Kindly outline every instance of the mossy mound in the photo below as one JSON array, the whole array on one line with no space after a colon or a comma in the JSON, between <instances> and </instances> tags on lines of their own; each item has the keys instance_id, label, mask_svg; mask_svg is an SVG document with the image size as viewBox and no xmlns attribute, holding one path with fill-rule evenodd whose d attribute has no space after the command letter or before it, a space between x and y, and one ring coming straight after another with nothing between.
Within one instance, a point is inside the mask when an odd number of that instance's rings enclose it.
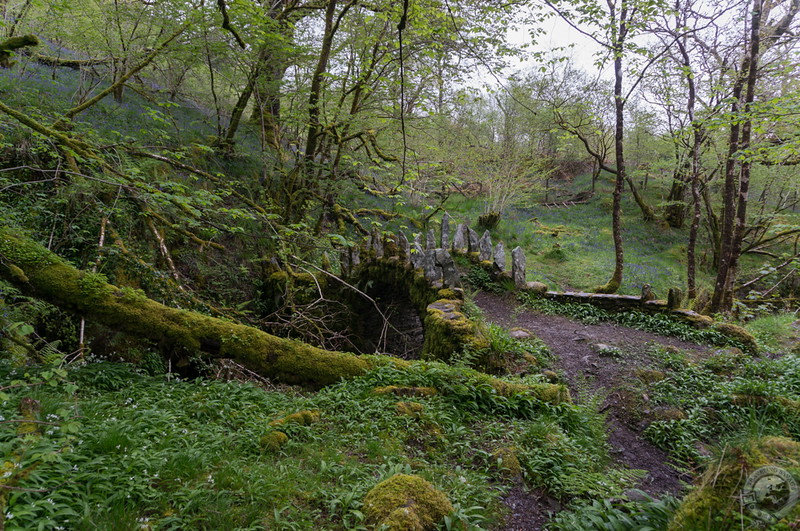
<instances>
[{"instance_id":1,"label":"mossy mound","mask_svg":"<svg viewBox=\"0 0 800 531\"><path fill-rule=\"evenodd\" d=\"M508 477L517 477L522 475L522 467L514 449L512 448L500 448L492 454L496 465L501 474Z\"/></svg>"},{"instance_id":2,"label":"mossy mound","mask_svg":"<svg viewBox=\"0 0 800 531\"><path fill-rule=\"evenodd\" d=\"M384 526L393 531L421 531L435 529L443 517L455 509L444 494L436 489L427 481L419 476L402 474L397 474L375 486L364 498L364 507L367 523L377 528Z\"/></svg>"},{"instance_id":3,"label":"mossy mound","mask_svg":"<svg viewBox=\"0 0 800 531\"><path fill-rule=\"evenodd\" d=\"M421 404L416 402L401 401L396 403L395 408L398 414L417 418L420 417L425 407Z\"/></svg>"},{"instance_id":4,"label":"mossy mound","mask_svg":"<svg viewBox=\"0 0 800 531\"><path fill-rule=\"evenodd\" d=\"M749 354L757 354L758 350L758 346L755 337L748 332L742 327L728 323L719 323L713 326L713 330L723 334L741 343L743 350Z\"/></svg>"},{"instance_id":5,"label":"mossy mound","mask_svg":"<svg viewBox=\"0 0 800 531\"><path fill-rule=\"evenodd\" d=\"M663 380L666 378L666 374L662 371L651 369L639 369L635 371L636 375L640 380L646 384L650 384L658 382Z\"/></svg>"},{"instance_id":6,"label":"mossy mound","mask_svg":"<svg viewBox=\"0 0 800 531\"><path fill-rule=\"evenodd\" d=\"M784 437L766 437L749 440L739 446L727 447L721 457L711 462L695 489L686 497L670 523L669 530L717 531L742 528L742 524L762 525L766 523L773 525L779 522L768 522L759 518L764 513L747 508L747 493L752 486L748 484L748 478L757 470L766 466L780 467L795 478L800 477L800 443ZM796 504L782 517L781 522L794 522L800 519L800 504ZM779 514L779 508L772 508L772 514ZM762 500L756 504L756 509L765 502Z\"/></svg>"},{"instance_id":7,"label":"mossy mound","mask_svg":"<svg viewBox=\"0 0 800 531\"><path fill-rule=\"evenodd\" d=\"M407 397L412 396L435 396L438 392L434 387L418 387L396 386L385 386L383 387L379 387L372 390L372 394L379 395L384 395L393 394L397 396L403 396Z\"/></svg>"},{"instance_id":8,"label":"mossy mound","mask_svg":"<svg viewBox=\"0 0 800 531\"><path fill-rule=\"evenodd\" d=\"M273 452L277 451L288 442L288 435L279 431L272 431L260 437L260 446L266 451Z\"/></svg>"},{"instance_id":9,"label":"mossy mound","mask_svg":"<svg viewBox=\"0 0 800 531\"><path fill-rule=\"evenodd\" d=\"M286 424L290 424L309 425L318 422L320 419L320 412L315 410L304 410L270 422L270 426L280 426Z\"/></svg>"}]
</instances>

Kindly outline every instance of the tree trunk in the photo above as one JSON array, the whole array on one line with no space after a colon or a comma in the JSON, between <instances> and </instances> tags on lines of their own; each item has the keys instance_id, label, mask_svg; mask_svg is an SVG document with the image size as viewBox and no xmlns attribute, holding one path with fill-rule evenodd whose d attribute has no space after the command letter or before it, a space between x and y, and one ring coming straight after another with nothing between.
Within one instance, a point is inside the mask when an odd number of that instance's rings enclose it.
<instances>
[{"instance_id":1,"label":"tree trunk","mask_svg":"<svg viewBox=\"0 0 800 531\"><path fill-rule=\"evenodd\" d=\"M687 205L685 204L687 183L691 179L690 175L691 169L690 170L691 161L686 161L681 163L679 168L675 171L670 192L667 198L668 204L665 209L665 221L673 228L682 228L686 217Z\"/></svg>"},{"instance_id":2,"label":"tree trunk","mask_svg":"<svg viewBox=\"0 0 800 531\"><path fill-rule=\"evenodd\" d=\"M637 188L634 181L629 176L625 176L635 201L641 210L644 221L653 221L655 218L655 213L653 209L646 201Z\"/></svg>"},{"instance_id":3,"label":"tree trunk","mask_svg":"<svg viewBox=\"0 0 800 531\"><path fill-rule=\"evenodd\" d=\"M749 149L752 129L751 107L754 102L760 46L761 13L763 7L762 0L754 0L751 19L750 45L745 58L742 72L746 72L746 89L743 108L744 118L740 123L738 119L732 124L731 129L728 157L726 164L726 177L724 203L725 209L723 213L722 249L719 268L711 304L711 312L730 311L733 303L733 290L745 228L751 164L747 157L739 166L736 162L741 151ZM734 90L734 118L738 113L738 105L745 79L739 77ZM736 183L737 167L739 179Z\"/></svg>"},{"instance_id":4,"label":"tree trunk","mask_svg":"<svg viewBox=\"0 0 800 531\"><path fill-rule=\"evenodd\" d=\"M627 31L627 3L623 0L620 16L619 28L615 28L615 34L613 38L615 82L614 91L615 115L615 145L616 173L615 186L613 194L612 221L612 230L615 252L615 269L611 278L604 286L600 286L596 291L603 293L615 293L621 285L623 276L624 258L621 223L621 199L626 179L626 170L624 158L624 110L625 100L623 94L623 45Z\"/></svg>"},{"instance_id":5,"label":"tree trunk","mask_svg":"<svg viewBox=\"0 0 800 531\"><path fill-rule=\"evenodd\" d=\"M117 288L107 283L104 276L78 270L40 245L5 227L0 227L0 277L11 282L32 296L45 300L65 310L75 312L117 330L159 342L164 347L187 356L198 354L208 359L231 358L259 375L281 382L319 387L335 383L342 379L359 376L371 369L391 363L400 368L407 368L411 362L386 356L361 357L350 353L323 350L298 341L276 337L255 328L189 311L171 308L150 299L135 290ZM472 385L489 384L501 395L529 394L544 401L558 403L570 400L568 391L562 386L547 384L530 385L510 384L475 371L470 377Z\"/></svg>"}]
</instances>

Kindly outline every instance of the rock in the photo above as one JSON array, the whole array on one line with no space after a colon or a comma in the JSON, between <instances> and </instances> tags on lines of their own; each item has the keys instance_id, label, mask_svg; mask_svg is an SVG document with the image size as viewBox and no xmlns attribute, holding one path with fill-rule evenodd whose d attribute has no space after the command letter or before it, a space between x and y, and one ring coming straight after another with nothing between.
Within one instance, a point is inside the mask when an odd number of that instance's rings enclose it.
<instances>
[{"instance_id":1,"label":"rock","mask_svg":"<svg viewBox=\"0 0 800 531\"><path fill-rule=\"evenodd\" d=\"M352 247L350 250L350 263L352 268L354 268L360 264L360 251L358 247Z\"/></svg>"},{"instance_id":2,"label":"rock","mask_svg":"<svg viewBox=\"0 0 800 531\"><path fill-rule=\"evenodd\" d=\"M429 250L437 248L436 243L435 233L433 229L430 229L427 234L426 243L426 249Z\"/></svg>"},{"instance_id":3,"label":"rock","mask_svg":"<svg viewBox=\"0 0 800 531\"><path fill-rule=\"evenodd\" d=\"M755 337L740 326L728 323L718 323L713 326L713 330L723 334L739 342L746 353L753 355L758 354L758 345Z\"/></svg>"},{"instance_id":4,"label":"rock","mask_svg":"<svg viewBox=\"0 0 800 531\"><path fill-rule=\"evenodd\" d=\"M643 302L651 301L656 299L656 295L652 290L651 284L646 283L642 285L641 291L641 295L640 300Z\"/></svg>"},{"instance_id":5,"label":"rock","mask_svg":"<svg viewBox=\"0 0 800 531\"><path fill-rule=\"evenodd\" d=\"M526 290L531 292L537 295L543 295L549 290L546 284L539 282L533 281L526 283Z\"/></svg>"},{"instance_id":6,"label":"rock","mask_svg":"<svg viewBox=\"0 0 800 531\"><path fill-rule=\"evenodd\" d=\"M436 264L436 250L432 249L427 249L422 252L423 259L422 260L422 266L423 272L427 280L433 283L442 279L442 269Z\"/></svg>"},{"instance_id":7,"label":"rock","mask_svg":"<svg viewBox=\"0 0 800 531\"><path fill-rule=\"evenodd\" d=\"M544 370L540 373L544 376L545 376L550 383L558 383L560 379L557 373L551 370Z\"/></svg>"},{"instance_id":8,"label":"rock","mask_svg":"<svg viewBox=\"0 0 800 531\"><path fill-rule=\"evenodd\" d=\"M279 431L272 431L260 437L260 445L264 451L275 452L277 451L288 442L288 437L286 433Z\"/></svg>"},{"instance_id":9,"label":"rock","mask_svg":"<svg viewBox=\"0 0 800 531\"><path fill-rule=\"evenodd\" d=\"M494 252L494 265L497 270L501 272L505 271L506 265L506 260L504 247L502 242L498 242L495 247Z\"/></svg>"},{"instance_id":10,"label":"rock","mask_svg":"<svg viewBox=\"0 0 800 531\"><path fill-rule=\"evenodd\" d=\"M452 247L454 251L462 253L467 251L468 247L468 242L467 229L464 224L458 224L456 228L455 234L453 242Z\"/></svg>"},{"instance_id":11,"label":"rock","mask_svg":"<svg viewBox=\"0 0 800 531\"><path fill-rule=\"evenodd\" d=\"M371 234L371 246L375 253L375 258L382 258L384 255L384 249L382 236L380 230L376 227L374 227Z\"/></svg>"},{"instance_id":12,"label":"rock","mask_svg":"<svg viewBox=\"0 0 800 531\"><path fill-rule=\"evenodd\" d=\"M527 286L526 279L526 259L523 250L518 246L512 250L512 278L516 287L522 289Z\"/></svg>"},{"instance_id":13,"label":"rock","mask_svg":"<svg viewBox=\"0 0 800 531\"><path fill-rule=\"evenodd\" d=\"M514 448L500 448L493 453L492 456L495 460L497 468L504 476L511 477L516 477L522 475L522 470L521 465Z\"/></svg>"},{"instance_id":14,"label":"rock","mask_svg":"<svg viewBox=\"0 0 800 531\"><path fill-rule=\"evenodd\" d=\"M398 414L412 417L419 418L423 412L424 408L423 404L416 402L406 401L402 401L395 404L395 409Z\"/></svg>"},{"instance_id":15,"label":"rock","mask_svg":"<svg viewBox=\"0 0 800 531\"><path fill-rule=\"evenodd\" d=\"M470 253L479 252L479 238L476 232L472 228L468 228L468 250Z\"/></svg>"},{"instance_id":16,"label":"rock","mask_svg":"<svg viewBox=\"0 0 800 531\"><path fill-rule=\"evenodd\" d=\"M683 296L682 290L679 288L670 288L668 292L667 307L670 310L674 310L680 308Z\"/></svg>"},{"instance_id":17,"label":"rock","mask_svg":"<svg viewBox=\"0 0 800 531\"><path fill-rule=\"evenodd\" d=\"M441 224L441 248L445 249L449 249L450 239L450 218L449 213L445 212L442 219Z\"/></svg>"},{"instance_id":18,"label":"rock","mask_svg":"<svg viewBox=\"0 0 800 531\"><path fill-rule=\"evenodd\" d=\"M410 258L410 262L415 269L419 268L423 268L424 256L424 251L420 242L415 237L415 239L411 246Z\"/></svg>"},{"instance_id":19,"label":"rock","mask_svg":"<svg viewBox=\"0 0 800 531\"><path fill-rule=\"evenodd\" d=\"M378 484L367 493L362 504L367 526L371 529L383 528L389 531L425 531L435 529L444 517L455 510L444 494L423 478L413 475L397 474Z\"/></svg>"},{"instance_id":20,"label":"rock","mask_svg":"<svg viewBox=\"0 0 800 531\"><path fill-rule=\"evenodd\" d=\"M653 498L652 498L644 492L638 489L628 489L622 493L622 496L626 498L627 500L636 502L653 501Z\"/></svg>"},{"instance_id":21,"label":"rock","mask_svg":"<svg viewBox=\"0 0 800 531\"><path fill-rule=\"evenodd\" d=\"M492 244L490 234L488 230L486 230L483 235L480 239L478 243L479 261L487 261L491 259L492 251Z\"/></svg>"},{"instance_id":22,"label":"rock","mask_svg":"<svg viewBox=\"0 0 800 531\"><path fill-rule=\"evenodd\" d=\"M409 241L403 231L398 232L398 246L401 260L408 261L410 257L410 246Z\"/></svg>"},{"instance_id":23,"label":"rock","mask_svg":"<svg viewBox=\"0 0 800 531\"><path fill-rule=\"evenodd\" d=\"M350 250L351 249L347 248L340 251L340 260L341 274L344 276L350 275L351 267Z\"/></svg>"},{"instance_id":24,"label":"rock","mask_svg":"<svg viewBox=\"0 0 800 531\"><path fill-rule=\"evenodd\" d=\"M521 328L514 328L510 330L509 334L512 338L517 339L522 339L529 338L533 335L529 330Z\"/></svg>"},{"instance_id":25,"label":"rock","mask_svg":"<svg viewBox=\"0 0 800 531\"><path fill-rule=\"evenodd\" d=\"M444 287L460 287L460 276L456 267L453 259L449 252L445 249L435 249L435 259L436 263L441 269L443 283Z\"/></svg>"},{"instance_id":26,"label":"rock","mask_svg":"<svg viewBox=\"0 0 800 531\"><path fill-rule=\"evenodd\" d=\"M384 256L389 258L398 256L398 250L397 239L396 235L390 233L384 234L383 243Z\"/></svg>"}]
</instances>

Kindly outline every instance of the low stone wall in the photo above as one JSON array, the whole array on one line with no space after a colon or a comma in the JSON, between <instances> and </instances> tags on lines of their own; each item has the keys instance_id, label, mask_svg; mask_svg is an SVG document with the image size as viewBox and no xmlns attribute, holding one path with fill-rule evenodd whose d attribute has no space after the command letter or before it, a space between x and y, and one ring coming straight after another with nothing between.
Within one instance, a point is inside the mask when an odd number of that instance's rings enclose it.
<instances>
[{"instance_id":1,"label":"low stone wall","mask_svg":"<svg viewBox=\"0 0 800 531\"><path fill-rule=\"evenodd\" d=\"M713 325L714 321L709 317L687 309L670 309L666 300L644 300L640 297L627 295L603 294L580 292L565 292L547 291L539 295L544 298L561 303L584 303L593 305L609 311L640 311L648 313L654 313L667 314L673 317L687 322L698 328L707 328Z\"/></svg>"}]
</instances>

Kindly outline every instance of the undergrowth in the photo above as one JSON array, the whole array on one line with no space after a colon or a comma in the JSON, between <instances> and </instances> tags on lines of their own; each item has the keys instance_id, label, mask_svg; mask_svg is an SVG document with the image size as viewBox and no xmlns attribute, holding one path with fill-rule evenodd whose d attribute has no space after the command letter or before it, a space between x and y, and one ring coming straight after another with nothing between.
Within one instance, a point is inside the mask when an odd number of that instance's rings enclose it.
<instances>
[{"instance_id":1,"label":"undergrowth","mask_svg":"<svg viewBox=\"0 0 800 531\"><path fill-rule=\"evenodd\" d=\"M544 299L526 292L518 293L518 300L527 308L547 315L564 315L572 319L589 324L594 324L604 321L610 321L621 325L664 335L676 337L682 340L707 345L742 347L741 343L727 335L711 329L697 329L690 325L663 314L650 314L636 311L614 312L608 311L586 303L562 303Z\"/></svg>"},{"instance_id":2,"label":"undergrowth","mask_svg":"<svg viewBox=\"0 0 800 531\"><path fill-rule=\"evenodd\" d=\"M650 396L652 407L674 411L674 418L651 421L644 434L650 441L669 451L679 460L689 464L700 462L703 458L703 445L719 445L732 438L772 435L788 436L796 439L800 437L800 417L797 413L800 408L800 356L788 355L779 359L753 359L735 350L722 351L701 362L690 362L674 351L656 348L651 351L664 369L665 379L649 384L645 392Z\"/></svg>"},{"instance_id":3,"label":"undergrowth","mask_svg":"<svg viewBox=\"0 0 800 531\"><path fill-rule=\"evenodd\" d=\"M103 362L62 369L0 367L0 381L10 382L0 390L0 443L3 466L2 520L6 529L366 529L361 500L376 483L397 473L420 474L448 495L456 510L444 520L447 529L486 529L502 520L501 496L515 483L498 470L497 449L512 449L517 453L526 482L564 500L614 495L631 486L635 473L615 469L608 458L603 420L596 407L569 404L551 405L525 395L503 398L474 371L433 363L416 363L404 371L387 366L312 394L292 389L268 390L249 384L211 380L182 381L170 375L146 375L130 365ZM319 410L319 423L280 425L289 438L281 448L262 448L261 437L274 430L269 423L301 410ZM388 385L436 387L438 395L401 397L373 393L374 388ZM418 415L398 414L397 401L410 399L423 405ZM25 404L34 404L35 428L26 430Z\"/></svg>"}]
</instances>

